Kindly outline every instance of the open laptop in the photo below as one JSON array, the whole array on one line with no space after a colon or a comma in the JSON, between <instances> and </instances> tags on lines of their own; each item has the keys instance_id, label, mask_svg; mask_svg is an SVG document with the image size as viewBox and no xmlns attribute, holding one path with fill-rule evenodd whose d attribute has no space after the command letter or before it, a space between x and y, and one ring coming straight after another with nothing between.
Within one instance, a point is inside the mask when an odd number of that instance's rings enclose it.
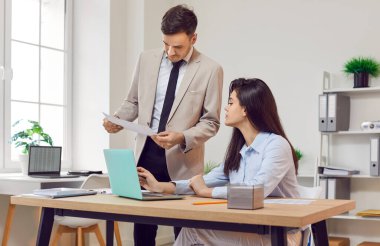
<instances>
[{"instance_id":1,"label":"open laptop","mask_svg":"<svg viewBox=\"0 0 380 246\"><path fill-rule=\"evenodd\" d=\"M28 176L32 177L41 178L69 178L78 177L78 175L60 175L61 169L61 154L62 148L57 146L30 146L29 151L28 175Z\"/></svg>"},{"instance_id":2,"label":"open laptop","mask_svg":"<svg viewBox=\"0 0 380 246\"><path fill-rule=\"evenodd\" d=\"M104 154L108 171L112 193L119 196L124 197L140 200L161 200L180 199L184 197L179 195L166 194L142 191L140 185L135 162L134 157L133 151L129 149L105 149Z\"/></svg>"}]
</instances>

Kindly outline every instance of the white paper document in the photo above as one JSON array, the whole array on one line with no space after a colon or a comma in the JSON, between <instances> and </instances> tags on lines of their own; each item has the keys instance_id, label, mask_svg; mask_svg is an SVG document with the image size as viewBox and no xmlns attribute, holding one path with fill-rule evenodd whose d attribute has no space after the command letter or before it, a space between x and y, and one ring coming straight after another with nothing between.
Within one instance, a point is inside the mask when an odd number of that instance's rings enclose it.
<instances>
[{"instance_id":1,"label":"white paper document","mask_svg":"<svg viewBox=\"0 0 380 246\"><path fill-rule=\"evenodd\" d=\"M143 135L150 136L157 134L157 133L147 126L140 125L135 123L123 120L107 114L103 112L103 113L107 120L108 120L113 123L123 127L126 129L130 130Z\"/></svg>"},{"instance_id":2,"label":"white paper document","mask_svg":"<svg viewBox=\"0 0 380 246\"><path fill-rule=\"evenodd\" d=\"M86 189L76 188L50 188L48 189L37 189L33 191L33 195L49 197L50 198L61 198L66 197L77 196L92 195L97 194L97 191L90 190Z\"/></svg>"},{"instance_id":3,"label":"white paper document","mask_svg":"<svg viewBox=\"0 0 380 246\"><path fill-rule=\"evenodd\" d=\"M294 204L303 205L307 205L314 201L315 200L311 200L295 199L265 199L264 202L264 204Z\"/></svg>"}]
</instances>

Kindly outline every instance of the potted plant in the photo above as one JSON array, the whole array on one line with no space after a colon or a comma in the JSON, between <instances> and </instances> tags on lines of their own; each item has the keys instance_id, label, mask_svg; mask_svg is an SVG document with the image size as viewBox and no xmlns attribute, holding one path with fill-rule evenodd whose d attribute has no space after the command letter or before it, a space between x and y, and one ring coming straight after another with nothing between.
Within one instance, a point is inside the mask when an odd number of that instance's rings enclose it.
<instances>
[{"instance_id":1,"label":"potted plant","mask_svg":"<svg viewBox=\"0 0 380 246\"><path fill-rule=\"evenodd\" d=\"M295 149L296 156L298 161L303 157L303 154L300 149L296 148Z\"/></svg>"},{"instance_id":2,"label":"potted plant","mask_svg":"<svg viewBox=\"0 0 380 246\"><path fill-rule=\"evenodd\" d=\"M207 174L208 173L213 169L218 166L220 165L216 162L212 161L207 161L204 166L204 174Z\"/></svg>"},{"instance_id":3,"label":"potted plant","mask_svg":"<svg viewBox=\"0 0 380 246\"><path fill-rule=\"evenodd\" d=\"M29 146L40 146L41 142L47 145L53 146L53 141L49 134L45 133L43 129L37 121L27 120L18 120L11 126L19 129L12 136L10 142L14 144L15 148L21 149L19 157L21 164L22 173L27 174L27 171Z\"/></svg>"},{"instance_id":4,"label":"potted plant","mask_svg":"<svg viewBox=\"0 0 380 246\"><path fill-rule=\"evenodd\" d=\"M380 63L375 60L375 59L368 57L354 57L346 62L344 65L344 70L343 70L347 75L352 74L354 74L354 88L367 87L368 87L368 85L369 75L370 75L375 78L379 76L380 74Z\"/></svg>"}]
</instances>

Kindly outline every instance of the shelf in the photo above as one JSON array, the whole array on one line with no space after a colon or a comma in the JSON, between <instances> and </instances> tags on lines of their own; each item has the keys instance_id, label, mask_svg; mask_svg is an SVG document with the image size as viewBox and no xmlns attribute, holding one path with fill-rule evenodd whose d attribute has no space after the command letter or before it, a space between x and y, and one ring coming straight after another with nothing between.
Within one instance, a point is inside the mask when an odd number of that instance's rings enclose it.
<instances>
[{"instance_id":1,"label":"shelf","mask_svg":"<svg viewBox=\"0 0 380 246\"><path fill-rule=\"evenodd\" d=\"M379 179L380 177L380 176L360 175L362 174L348 175L329 175L319 174L319 177L323 177L328 178L328 177L335 178L333 177L338 178L340 177L345 178L361 178L366 179L370 178L375 179Z\"/></svg>"},{"instance_id":2,"label":"shelf","mask_svg":"<svg viewBox=\"0 0 380 246\"><path fill-rule=\"evenodd\" d=\"M337 88L327 89L323 90L323 93L341 93L352 94L369 93L380 93L380 87L368 87L364 88Z\"/></svg>"},{"instance_id":3,"label":"shelf","mask_svg":"<svg viewBox=\"0 0 380 246\"><path fill-rule=\"evenodd\" d=\"M380 221L380 217L366 217L358 216L350 214L345 215L344 213L343 215L340 215L334 216L330 219L336 219L353 220L360 220L369 221L367 220L372 221L370 220L375 221Z\"/></svg>"},{"instance_id":4,"label":"shelf","mask_svg":"<svg viewBox=\"0 0 380 246\"><path fill-rule=\"evenodd\" d=\"M380 134L380 129L378 130L352 130L346 131L328 132L321 132L322 135L353 135L370 134Z\"/></svg>"},{"instance_id":5,"label":"shelf","mask_svg":"<svg viewBox=\"0 0 380 246\"><path fill-rule=\"evenodd\" d=\"M298 173L297 178L314 178L314 175L312 174L299 174Z\"/></svg>"}]
</instances>

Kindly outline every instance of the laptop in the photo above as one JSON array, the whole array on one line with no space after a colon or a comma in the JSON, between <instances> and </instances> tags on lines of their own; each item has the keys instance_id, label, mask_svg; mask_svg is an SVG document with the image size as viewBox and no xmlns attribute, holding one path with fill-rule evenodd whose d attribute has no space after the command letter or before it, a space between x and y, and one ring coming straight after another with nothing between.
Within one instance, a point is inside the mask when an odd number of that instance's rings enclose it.
<instances>
[{"instance_id":1,"label":"laptop","mask_svg":"<svg viewBox=\"0 0 380 246\"><path fill-rule=\"evenodd\" d=\"M28 176L38 178L69 178L78 177L78 175L60 175L61 169L61 154L62 148L57 146L30 146L29 151L28 174Z\"/></svg>"},{"instance_id":2,"label":"laptop","mask_svg":"<svg viewBox=\"0 0 380 246\"><path fill-rule=\"evenodd\" d=\"M181 199L185 196L170 194L166 194L144 191L142 191L140 185L135 162L133 151L129 149L105 149L104 154L106 162L112 193L119 196L129 198L140 200L146 200L150 201L155 200L162 200Z\"/></svg>"}]
</instances>

